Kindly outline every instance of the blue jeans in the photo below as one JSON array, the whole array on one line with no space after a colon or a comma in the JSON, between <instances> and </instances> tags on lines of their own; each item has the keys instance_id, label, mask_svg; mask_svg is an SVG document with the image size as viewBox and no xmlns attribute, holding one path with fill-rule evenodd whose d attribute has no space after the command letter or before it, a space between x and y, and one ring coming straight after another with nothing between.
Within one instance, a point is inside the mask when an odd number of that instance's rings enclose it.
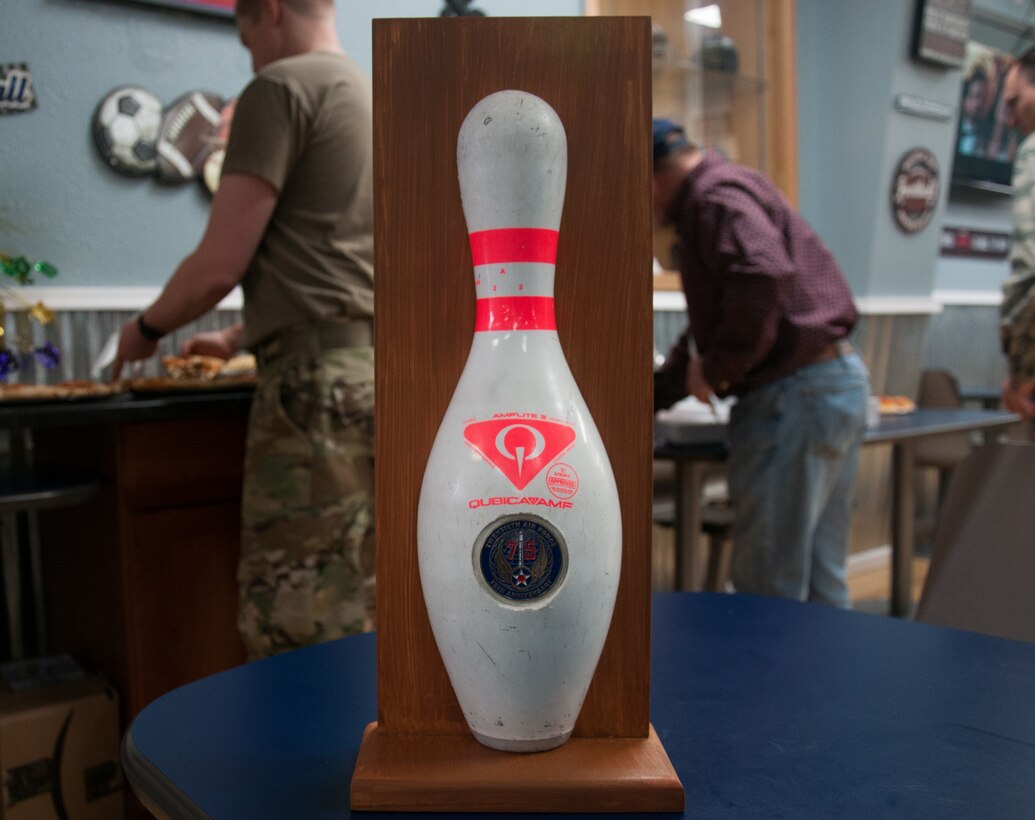
<instances>
[{"instance_id":1,"label":"blue jeans","mask_svg":"<svg viewBox=\"0 0 1035 820\"><path fill-rule=\"evenodd\" d=\"M858 468L859 449L866 422L866 405L870 390L867 369L857 354L850 355L808 366L775 382L747 391L732 408L729 430L731 445L729 484L735 512L733 531L732 581L737 591L819 602L846 608L850 605L845 567L852 506L852 490Z\"/></svg>"}]
</instances>

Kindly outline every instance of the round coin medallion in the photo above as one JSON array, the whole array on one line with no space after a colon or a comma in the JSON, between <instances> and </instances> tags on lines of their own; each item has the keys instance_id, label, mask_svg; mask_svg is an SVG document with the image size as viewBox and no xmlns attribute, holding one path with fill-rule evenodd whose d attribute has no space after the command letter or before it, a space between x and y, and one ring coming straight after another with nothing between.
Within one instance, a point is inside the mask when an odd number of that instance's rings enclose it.
<instances>
[{"instance_id":1,"label":"round coin medallion","mask_svg":"<svg viewBox=\"0 0 1035 820\"><path fill-rule=\"evenodd\" d=\"M532 515L510 515L496 520L483 530L475 543L475 563L483 581L493 593L511 603L531 602L540 599L560 584L567 568L567 548L559 533L548 521Z\"/></svg>"}]
</instances>

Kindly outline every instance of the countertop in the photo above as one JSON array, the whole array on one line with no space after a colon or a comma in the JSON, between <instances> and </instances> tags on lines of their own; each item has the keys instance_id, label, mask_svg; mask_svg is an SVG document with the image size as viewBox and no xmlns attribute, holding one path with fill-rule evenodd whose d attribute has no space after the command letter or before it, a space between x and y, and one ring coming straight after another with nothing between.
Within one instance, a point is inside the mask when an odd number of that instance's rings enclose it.
<instances>
[{"instance_id":1,"label":"countertop","mask_svg":"<svg viewBox=\"0 0 1035 820\"><path fill-rule=\"evenodd\" d=\"M127 392L108 397L38 401L12 401L0 404L0 428L33 428L79 426L146 421L155 421L202 417L247 415L255 388L247 386L230 389L220 389L148 394Z\"/></svg>"}]
</instances>

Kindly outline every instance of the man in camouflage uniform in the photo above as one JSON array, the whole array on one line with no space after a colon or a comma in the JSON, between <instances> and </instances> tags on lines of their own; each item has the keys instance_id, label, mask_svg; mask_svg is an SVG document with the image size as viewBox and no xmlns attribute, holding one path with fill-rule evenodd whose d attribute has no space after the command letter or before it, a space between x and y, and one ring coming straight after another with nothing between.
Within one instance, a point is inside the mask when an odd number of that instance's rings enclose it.
<instances>
[{"instance_id":1,"label":"man in camouflage uniform","mask_svg":"<svg viewBox=\"0 0 1035 820\"><path fill-rule=\"evenodd\" d=\"M256 76L238 98L221 178L207 228L198 248L181 263L157 300L123 329L115 366L155 354L158 339L212 308L239 282L244 292L243 324L191 338L181 352L229 357L242 347L255 352L260 376L249 421L242 498L242 552L238 571L240 632L251 659L374 628L372 123L370 85L338 41L333 0L237 0L236 17L241 40L251 54Z\"/></svg>"},{"instance_id":2,"label":"man in camouflage uniform","mask_svg":"<svg viewBox=\"0 0 1035 820\"><path fill-rule=\"evenodd\" d=\"M1010 124L1020 129L1024 138L1015 155L1013 177L1013 214L1014 228L1011 255L1011 274L1004 283L1000 327L1003 351L1008 361L1009 374L1003 384L1002 393L1005 408L1029 418L1035 417L1035 49L1030 49L1017 59L1008 71L1004 85L1004 97Z\"/></svg>"},{"instance_id":3,"label":"man in camouflage uniform","mask_svg":"<svg viewBox=\"0 0 1035 820\"><path fill-rule=\"evenodd\" d=\"M251 656L262 657L294 647L369 630L374 627L373 432L373 356L371 347L352 347L322 353L302 351L282 356L265 366L250 420L243 495L242 557L238 574L241 591L239 626Z\"/></svg>"}]
</instances>

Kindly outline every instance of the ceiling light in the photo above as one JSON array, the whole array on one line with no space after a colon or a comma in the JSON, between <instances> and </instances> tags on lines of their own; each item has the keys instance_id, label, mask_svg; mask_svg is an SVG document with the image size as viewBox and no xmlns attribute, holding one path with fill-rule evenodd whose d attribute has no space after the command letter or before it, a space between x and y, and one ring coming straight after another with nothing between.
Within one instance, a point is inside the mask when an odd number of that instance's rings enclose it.
<instances>
[{"instance_id":1,"label":"ceiling light","mask_svg":"<svg viewBox=\"0 0 1035 820\"><path fill-rule=\"evenodd\" d=\"M684 17L685 21L711 28L718 29L722 26L720 8L716 3L705 6L691 9L685 12Z\"/></svg>"}]
</instances>

